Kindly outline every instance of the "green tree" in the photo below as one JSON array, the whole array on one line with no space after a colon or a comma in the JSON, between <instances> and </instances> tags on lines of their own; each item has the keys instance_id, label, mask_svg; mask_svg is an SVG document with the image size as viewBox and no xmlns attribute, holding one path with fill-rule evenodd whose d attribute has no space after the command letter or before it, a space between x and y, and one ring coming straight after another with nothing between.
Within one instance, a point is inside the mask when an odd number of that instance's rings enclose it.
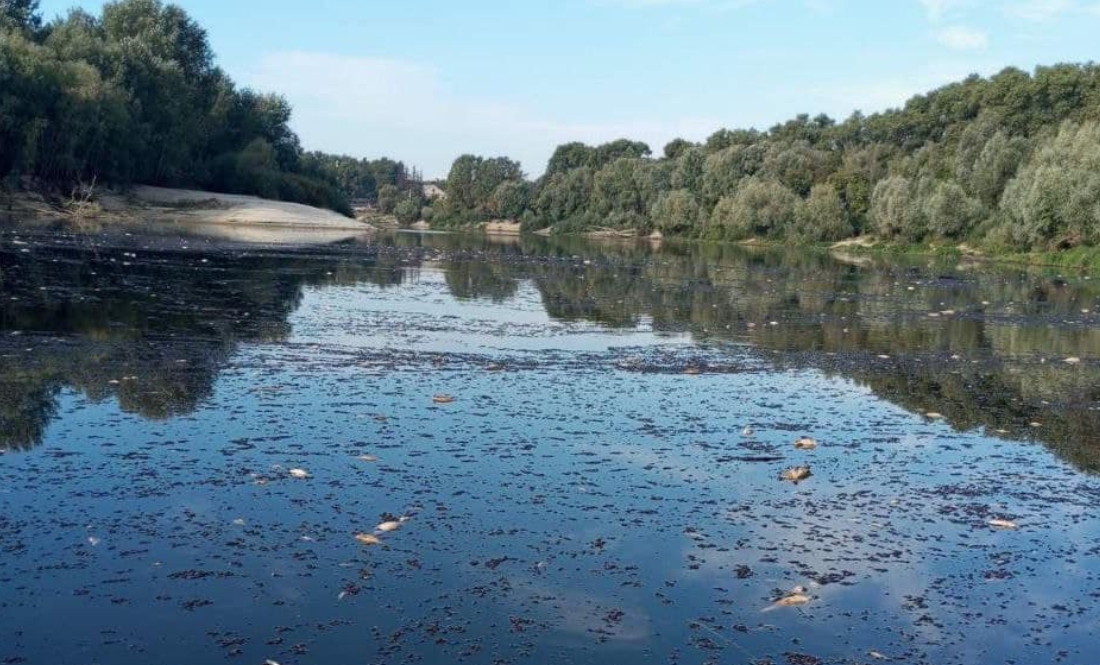
<instances>
[{"instance_id":1,"label":"green tree","mask_svg":"<svg viewBox=\"0 0 1100 665\"><path fill-rule=\"evenodd\" d=\"M39 11L39 0L0 0L0 30L14 30L23 32L27 36L31 36L37 33L42 27L42 20Z\"/></svg>"},{"instance_id":2,"label":"green tree","mask_svg":"<svg viewBox=\"0 0 1100 665\"><path fill-rule=\"evenodd\" d=\"M378 190L378 195L377 206L380 212L387 214L393 214L397 205L399 193L397 187L391 184L384 184Z\"/></svg>"},{"instance_id":3,"label":"green tree","mask_svg":"<svg viewBox=\"0 0 1100 665\"><path fill-rule=\"evenodd\" d=\"M795 212L795 222L791 232L801 239L813 242L838 241L849 237L855 232L841 197L833 186L820 184L813 187L808 198L798 202Z\"/></svg>"},{"instance_id":4,"label":"green tree","mask_svg":"<svg viewBox=\"0 0 1100 665\"><path fill-rule=\"evenodd\" d=\"M680 234L685 233L698 226L700 214L700 208L694 196L690 191L681 189L661 193L653 206L652 217L654 225L664 233Z\"/></svg>"},{"instance_id":5,"label":"green tree","mask_svg":"<svg viewBox=\"0 0 1100 665\"><path fill-rule=\"evenodd\" d=\"M1089 122L1084 124L1066 123L1055 136L1043 141L1033 156L1005 190L1002 207L1010 220L1009 237L1021 246L1033 248L1054 247L1069 247L1100 242L1100 123Z\"/></svg>"},{"instance_id":6,"label":"green tree","mask_svg":"<svg viewBox=\"0 0 1100 665\"><path fill-rule=\"evenodd\" d=\"M723 197L715 208L711 224L722 229L726 238L736 240L751 238L777 237L788 231L793 224L799 199L795 194L778 182L756 178L747 178L732 197Z\"/></svg>"}]
</instances>

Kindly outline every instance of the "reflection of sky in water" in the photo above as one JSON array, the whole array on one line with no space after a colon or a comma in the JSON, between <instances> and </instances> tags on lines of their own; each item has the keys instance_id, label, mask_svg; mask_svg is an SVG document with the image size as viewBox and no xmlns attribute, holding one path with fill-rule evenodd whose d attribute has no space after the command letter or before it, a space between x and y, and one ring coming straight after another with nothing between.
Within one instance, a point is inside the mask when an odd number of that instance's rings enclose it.
<instances>
[{"instance_id":1,"label":"reflection of sky in water","mask_svg":"<svg viewBox=\"0 0 1100 665\"><path fill-rule=\"evenodd\" d=\"M325 343L376 349L397 348L429 352L485 353L504 350L521 351L555 350L572 351L600 351L622 346L644 346L691 343L687 333L653 334L649 320L643 317L635 328L613 329L583 321L557 322L548 315L535 285L522 280L516 293L503 304L495 304L490 301L456 299L448 291L442 270L418 270L417 277L396 290L367 285L335 288L329 287L307 290L298 309L290 318L294 333L291 342Z\"/></svg>"},{"instance_id":2,"label":"reflection of sky in water","mask_svg":"<svg viewBox=\"0 0 1100 665\"><path fill-rule=\"evenodd\" d=\"M830 282L830 265L756 265L731 261L729 283L706 283L706 262L667 260L639 267L629 285L612 269L582 263L471 265L378 260L379 268L318 259L221 260L174 281L179 265L140 263L118 278L69 272L78 262L32 264L5 285L21 298L4 311L3 416L13 423L30 385L56 405L38 419L40 446L0 456L0 662L133 664L237 661L295 663L699 663L752 661L870 663L872 650L904 663L1004 663L1087 662L1100 648L1098 478L1079 471L1090 458L1088 417L1057 402L1088 393L1096 339L1083 312L1096 297L1046 284L1013 290L986 276L958 279L845 272ZM989 422L1042 416L1043 424L1014 442L982 436ZM403 513L412 518L379 547L360 547L352 537ZM814 599L803 607L764 610L797 584ZM777 480L784 467L810 463L814 476L797 487ZM1034 321L1015 318L1025 294L1048 293ZM1033 350L1083 357L1077 368L1029 357ZM814 453L793 450L801 434L822 441ZM993 531L993 518L1015 520L1019 531ZM1050 448L1027 441L1059 427ZM992 316L975 305L982 299L1003 303ZM829 294L860 292L859 306ZM309 480L289 479L292 467L309 469ZM441 392L458 398L451 406L432 404ZM963 313L929 318L948 306Z\"/></svg>"}]
</instances>

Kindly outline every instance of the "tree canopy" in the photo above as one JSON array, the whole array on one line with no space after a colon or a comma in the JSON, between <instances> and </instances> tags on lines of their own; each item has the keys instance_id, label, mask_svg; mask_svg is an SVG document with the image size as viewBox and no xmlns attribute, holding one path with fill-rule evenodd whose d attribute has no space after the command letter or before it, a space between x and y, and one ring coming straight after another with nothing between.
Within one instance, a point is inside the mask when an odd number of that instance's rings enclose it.
<instances>
[{"instance_id":1,"label":"tree canopy","mask_svg":"<svg viewBox=\"0 0 1100 665\"><path fill-rule=\"evenodd\" d=\"M722 128L700 143L676 138L655 157L646 144L622 139L597 147L575 142L559 146L550 159L545 174L527 185L525 208L508 207L509 214L527 227L572 232L610 227L714 239L785 238L807 241L833 241L867 233L898 242L977 241L1017 249L1052 249L1100 242L1100 95L1100 65L1059 64L1028 73L1011 67L989 78L973 76L911 99L903 107L867 116L857 112L842 122L823 115L802 115L764 131ZM435 217L441 224L481 221L504 210L487 205L487 191L472 197L463 174L482 158L463 156L452 171L459 194L445 202L447 214Z\"/></svg>"},{"instance_id":2,"label":"tree canopy","mask_svg":"<svg viewBox=\"0 0 1100 665\"><path fill-rule=\"evenodd\" d=\"M284 97L238 87L216 64L205 30L177 6L154 0L117 0L106 4L98 17L78 8L47 24L42 21L36 0L0 0L0 179L10 185L21 176L60 185L91 179L118 184L138 183L195 187L298 201L349 212L348 198L375 199L379 182L407 188L411 180L403 164L390 160L370 161L303 152L297 134L290 128L291 106Z\"/></svg>"}]
</instances>

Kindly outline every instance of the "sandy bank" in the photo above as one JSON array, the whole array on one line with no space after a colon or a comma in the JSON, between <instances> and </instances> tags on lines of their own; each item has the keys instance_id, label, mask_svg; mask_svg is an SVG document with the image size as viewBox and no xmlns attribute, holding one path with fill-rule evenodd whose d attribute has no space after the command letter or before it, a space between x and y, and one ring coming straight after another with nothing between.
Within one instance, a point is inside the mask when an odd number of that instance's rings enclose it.
<instances>
[{"instance_id":1,"label":"sandy bank","mask_svg":"<svg viewBox=\"0 0 1100 665\"><path fill-rule=\"evenodd\" d=\"M510 220L493 220L482 225L483 232L490 235L496 235L517 236L521 234L521 227L520 223Z\"/></svg>"},{"instance_id":2,"label":"sandy bank","mask_svg":"<svg viewBox=\"0 0 1100 665\"><path fill-rule=\"evenodd\" d=\"M99 198L99 203L104 212L154 221L173 223L193 223L206 225L239 224L255 226L304 227L363 231L371 228L367 224L342 216L335 212L295 203L270 200L249 196L144 186L138 186L120 195L105 195Z\"/></svg>"},{"instance_id":3,"label":"sandy bank","mask_svg":"<svg viewBox=\"0 0 1100 665\"><path fill-rule=\"evenodd\" d=\"M111 224L116 223L142 223L258 226L339 230L364 232L372 229L371 225L345 217L332 211L294 203L263 199L258 197L146 186L137 186L127 190L99 192L88 200L77 203L55 194L26 191L0 195L0 214L18 218L65 220L77 223Z\"/></svg>"}]
</instances>

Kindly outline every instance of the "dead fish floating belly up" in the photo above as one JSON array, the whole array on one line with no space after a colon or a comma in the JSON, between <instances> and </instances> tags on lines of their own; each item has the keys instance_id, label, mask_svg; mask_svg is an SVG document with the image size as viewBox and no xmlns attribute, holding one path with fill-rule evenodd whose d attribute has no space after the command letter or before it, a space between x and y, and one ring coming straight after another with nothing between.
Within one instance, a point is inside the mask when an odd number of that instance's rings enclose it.
<instances>
[{"instance_id":1,"label":"dead fish floating belly up","mask_svg":"<svg viewBox=\"0 0 1100 665\"><path fill-rule=\"evenodd\" d=\"M799 586L793 589L788 593L777 600L770 606L762 611L766 612L781 608L802 606L812 602L813 598L807 594L807 590L803 587Z\"/></svg>"},{"instance_id":2,"label":"dead fish floating belly up","mask_svg":"<svg viewBox=\"0 0 1100 665\"><path fill-rule=\"evenodd\" d=\"M1020 528L1015 522L1007 520L998 519L994 519L987 522L992 528L1003 530L1016 530Z\"/></svg>"},{"instance_id":3,"label":"dead fish floating belly up","mask_svg":"<svg viewBox=\"0 0 1100 665\"><path fill-rule=\"evenodd\" d=\"M792 482L796 484L812 476L812 472L809 466L801 466L790 468L782 472L781 477L782 480Z\"/></svg>"},{"instance_id":4,"label":"dead fish floating belly up","mask_svg":"<svg viewBox=\"0 0 1100 665\"><path fill-rule=\"evenodd\" d=\"M433 402L436 404L450 404L455 402L455 398L453 396L444 394L438 394L433 397Z\"/></svg>"},{"instance_id":5,"label":"dead fish floating belly up","mask_svg":"<svg viewBox=\"0 0 1100 665\"><path fill-rule=\"evenodd\" d=\"M366 534L360 533L355 536L355 540L361 544L367 546L372 546L381 544L382 542L377 536L370 534Z\"/></svg>"},{"instance_id":6,"label":"dead fish floating belly up","mask_svg":"<svg viewBox=\"0 0 1100 665\"><path fill-rule=\"evenodd\" d=\"M803 450L812 450L818 448L818 443L815 439L808 437L802 437L795 442L795 448Z\"/></svg>"},{"instance_id":7,"label":"dead fish floating belly up","mask_svg":"<svg viewBox=\"0 0 1100 665\"><path fill-rule=\"evenodd\" d=\"M311 477L310 473L303 469L298 468L294 468L289 470L289 474L292 478L299 479L307 479Z\"/></svg>"}]
</instances>

